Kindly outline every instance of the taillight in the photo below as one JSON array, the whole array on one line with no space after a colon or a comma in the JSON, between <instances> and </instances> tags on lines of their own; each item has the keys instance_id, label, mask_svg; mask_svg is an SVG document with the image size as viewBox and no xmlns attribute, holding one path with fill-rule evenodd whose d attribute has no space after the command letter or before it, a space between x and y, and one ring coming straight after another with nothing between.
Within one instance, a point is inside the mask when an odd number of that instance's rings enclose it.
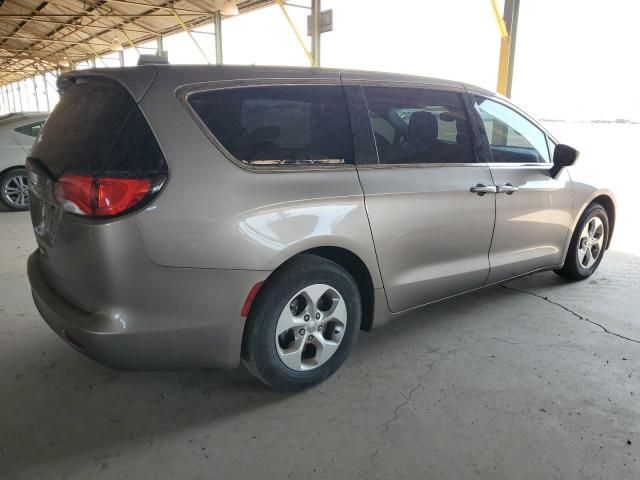
<instances>
[{"instance_id":1,"label":"taillight","mask_svg":"<svg viewBox=\"0 0 640 480\"><path fill-rule=\"evenodd\" d=\"M59 178L54 187L54 195L64 210L78 215L92 217L112 217L131 210L138 206L144 201L149 199L150 195L158 191L162 185L164 179L135 178L97 177L85 175L65 174Z\"/></svg>"},{"instance_id":2,"label":"taillight","mask_svg":"<svg viewBox=\"0 0 640 480\"><path fill-rule=\"evenodd\" d=\"M54 190L54 195L64 210L80 215L87 216L91 216L93 212L93 188L94 180L92 176L70 175L65 175L60 178L55 185Z\"/></svg>"},{"instance_id":3,"label":"taillight","mask_svg":"<svg viewBox=\"0 0 640 480\"><path fill-rule=\"evenodd\" d=\"M95 216L113 216L125 211L129 210L137 205L151 190L151 179L103 178L96 178L96 205L94 213Z\"/></svg>"}]
</instances>

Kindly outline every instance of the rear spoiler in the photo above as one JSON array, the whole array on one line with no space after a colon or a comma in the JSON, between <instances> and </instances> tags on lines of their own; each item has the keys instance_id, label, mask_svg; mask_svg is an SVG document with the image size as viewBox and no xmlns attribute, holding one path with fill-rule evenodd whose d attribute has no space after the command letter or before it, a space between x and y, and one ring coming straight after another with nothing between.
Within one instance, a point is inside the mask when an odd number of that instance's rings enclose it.
<instances>
[{"instance_id":1,"label":"rear spoiler","mask_svg":"<svg viewBox=\"0 0 640 480\"><path fill-rule=\"evenodd\" d=\"M157 73L156 69L154 65L142 65L142 66L122 68L103 68L69 72L62 75L58 78L57 85L60 94L79 79L87 80L97 77L108 78L114 80L123 86L138 104L146 92L155 80Z\"/></svg>"}]
</instances>

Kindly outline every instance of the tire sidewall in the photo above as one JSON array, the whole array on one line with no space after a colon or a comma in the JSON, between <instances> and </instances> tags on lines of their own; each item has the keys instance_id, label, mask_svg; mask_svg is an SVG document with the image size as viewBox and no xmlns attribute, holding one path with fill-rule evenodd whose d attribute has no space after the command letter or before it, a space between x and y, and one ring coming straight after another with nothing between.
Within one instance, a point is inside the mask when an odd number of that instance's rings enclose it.
<instances>
[{"instance_id":1,"label":"tire sidewall","mask_svg":"<svg viewBox=\"0 0 640 480\"><path fill-rule=\"evenodd\" d=\"M341 267L333 262L318 257L318 260L305 258L285 267L281 272L277 272L265 282L251 310L246 331L249 340L243 346L243 357L252 359L250 369L274 389L282 391L294 391L323 381L336 371L345 360L356 340L360 328L361 316L361 303L358 289L352 277ZM313 284L327 284L336 290L342 297L345 303L347 312L347 320L343 337L338 349L324 364L307 371L292 370L283 363L277 352L275 332L280 315L291 299L296 293Z\"/></svg>"}]
</instances>

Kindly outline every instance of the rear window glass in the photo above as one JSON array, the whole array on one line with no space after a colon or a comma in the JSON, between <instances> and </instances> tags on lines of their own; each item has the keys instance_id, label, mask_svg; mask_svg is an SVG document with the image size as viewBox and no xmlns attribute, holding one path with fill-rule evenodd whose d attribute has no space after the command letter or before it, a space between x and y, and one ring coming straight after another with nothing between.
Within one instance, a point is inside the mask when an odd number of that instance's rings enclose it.
<instances>
[{"instance_id":1,"label":"rear window glass","mask_svg":"<svg viewBox=\"0 0 640 480\"><path fill-rule=\"evenodd\" d=\"M64 90L59 102L45 123L30 156L37 158L56 176L64 172L93 173L107 171L118 175L129 176L166 171L166 165L160 149L144 117L130 94L119 83L106 79L93 78L88 80L80 79Z\"/></svg>"},{"instance_id":2,"label":"rear window glass","mask_svg":"<svg viewBox=\"0 0 640 480\"><path fill-rule=\"evenodd\" d=\"M287 164L352 164L354 157L351 131L344 93L341 86L315 85L251 87L200 92L189 95L188 101L195 112L214 136L231 155L247 164L260 165Z\"/></svg>"}]
</instances>

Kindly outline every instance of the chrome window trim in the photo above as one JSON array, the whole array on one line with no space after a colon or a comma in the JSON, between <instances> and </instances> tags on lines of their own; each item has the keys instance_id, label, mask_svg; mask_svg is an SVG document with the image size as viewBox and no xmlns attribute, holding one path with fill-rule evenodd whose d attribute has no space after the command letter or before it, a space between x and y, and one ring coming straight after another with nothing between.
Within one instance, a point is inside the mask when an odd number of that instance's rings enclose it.
<instances>
[{"instance_id":1,"label":"chrome window trim","mask_svg":"<svg viewBox=\"0 0 640 480\"><path fill-rule=\"evenodd\" d=\"M316 159L313 163L294 165L289 164L267 165L257 165L246 162L237 158L230 152L223 145L200 118L188 101L189 96L195 93L232 89L248 88L268 86L295 86L299 85L314 86L343 86L338 79L297 79L287 78L283 79L270 78L266 79L245 79L202 82L183 85L175 89L175 96L192 119L204 134L221 153L235 165L246 171L254 173L287 173L317 171L356 171L356 164L335 164L335 159ZM345 98L345 107L348 112L348 106Z\"/></svg>"},{"instance_id":2,"label":"chrome window trim","mask_svg":"<svg viewBox=\"0 0 640 480\"><path fill-rule=\"evenodd\" d=\"M369 169L381 169L404 168L442 168L479 167L488 168L489 164L480 162L475 162L471 163L408 163L388 164L390 163L382 164L368 164L358 165L358 170Z\"/></svg>"},{"instance_id":3,"label":"chrome window trim","mask_svg":"<svg viewBox=\"0 0 640 480\"><path fill-rule=\"evenodd\" d=\"M548 162L530 163L520 163L498 162L489 162L487 165L491 168L515 168L547 170L553 167L553 163Z\"/></svg>"},{"instance_id":4,"label":"chrome window trim","mask_svg":"<svg viewBox=\"0 0 640 480\"><path fill-rule=\"evenodd\" d=\"M493 169L504 168L535 169L533 170L548 170L554 165L551 163L494 163L474 162L472 163L414 163L392 164L368 164L358 165L358 170L369 169L402 168L442 168L449 167L453 168L468 167L480 167Z\"/></svg>"}]
</instances>

